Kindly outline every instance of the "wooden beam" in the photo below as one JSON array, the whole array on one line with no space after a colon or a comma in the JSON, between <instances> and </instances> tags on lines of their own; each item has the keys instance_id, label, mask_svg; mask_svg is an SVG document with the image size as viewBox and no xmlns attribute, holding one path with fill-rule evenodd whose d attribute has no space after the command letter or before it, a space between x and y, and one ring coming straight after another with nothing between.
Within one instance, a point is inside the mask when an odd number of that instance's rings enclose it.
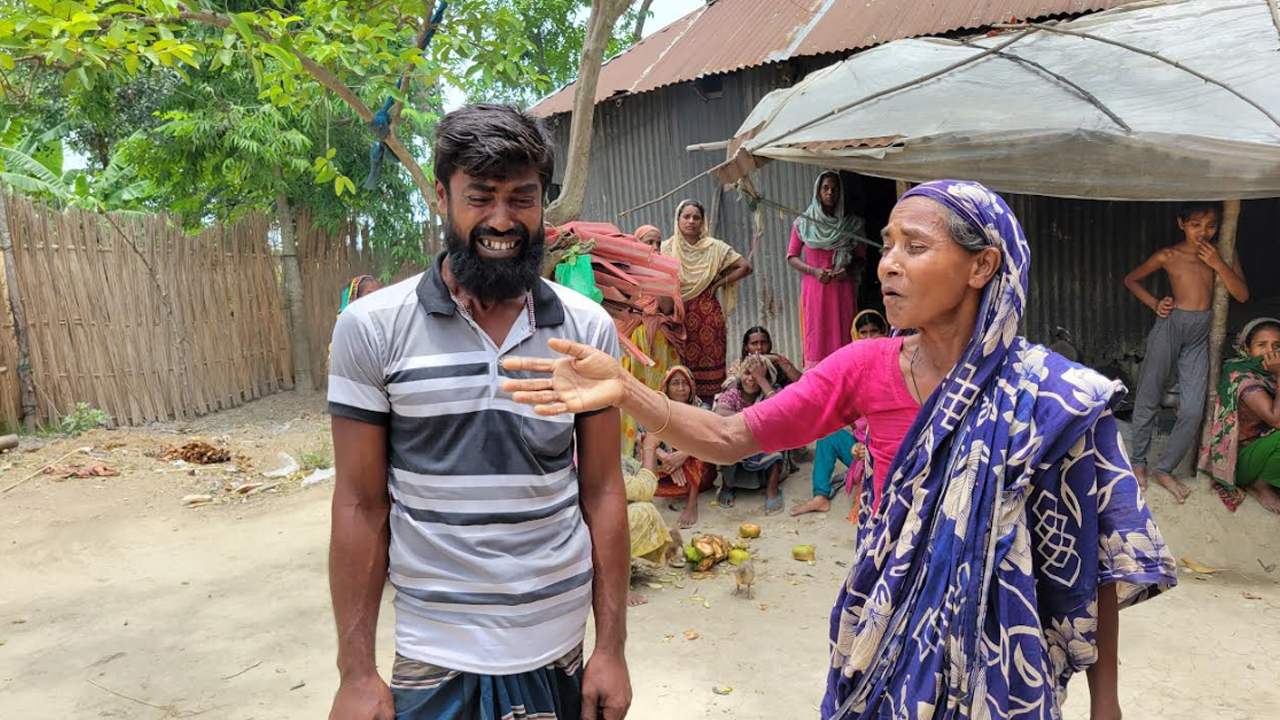
<instances>
[{"instance_id":1,"label":"wooden beam","mask_svg":"<svg viewBox=\"0 0 1280 720\"><path fill-rule=\"evenodd\" d=\"M686 146L686 152L706 152L727 150L730 144L731 140L724 140L722 141L693 144Z\"/></svg>"},{"instance_id":2,"label":"wooden beam","mask_svg":"<svg viewBox=\"0 0 1280 720\"><path fill-rule=\"evenodd\" d=\"M1221 277L1215 277L1209 341L1209 379L1205 413L1202 428L1202 446L1208 443L1214 416L1218 383L1221 373L1223 350L1226 339L1230 297ZM1229 268L1235 263L1237 230L1241 206L1240 200L1229 200L1224 202L1223 217L1219 235L1218 250Z\"/></svg>"}]
</instances>

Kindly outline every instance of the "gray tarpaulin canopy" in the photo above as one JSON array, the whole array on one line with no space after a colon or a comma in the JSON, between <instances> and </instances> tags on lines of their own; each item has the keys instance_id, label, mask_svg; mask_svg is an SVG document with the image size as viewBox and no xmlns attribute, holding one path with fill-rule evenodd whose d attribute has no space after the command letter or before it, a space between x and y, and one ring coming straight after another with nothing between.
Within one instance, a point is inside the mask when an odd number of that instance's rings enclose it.
<instances>
[{"instance_id":1,"label":"gray tarpaulin canopy","mask_svg":"<svg viewBox=\"0 0 1280 720\"><path fill-rule=\"evenodd\" d=\"M770 93L756 106L730 145L730 160L717 170L722 180L731 181L768 159L786 160L911 181L956 177L979 180L1000 191L1077 198L1144 200L1222 199L1280 197L1280 33L1266 0L1172 0L1132 5L1052 25L1056 30L1089 34L1090 38L1033 28L1013 29L969 40L911 39L891 42L814 73L795 86ZM1152 53L1182 66L1178 67L1136 50Z\"/></svg>"}]
</instances>

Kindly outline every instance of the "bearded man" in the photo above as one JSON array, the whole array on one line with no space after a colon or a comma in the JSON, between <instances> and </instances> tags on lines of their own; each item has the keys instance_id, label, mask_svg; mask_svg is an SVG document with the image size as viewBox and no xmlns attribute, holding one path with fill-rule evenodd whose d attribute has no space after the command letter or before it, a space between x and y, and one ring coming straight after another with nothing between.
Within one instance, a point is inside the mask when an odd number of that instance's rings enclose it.
<instances>
[{"instance_id":1,"label":"bearded man","mask_svg":"<svg viewBox=\"0 0 1280 720\"><path fill-rule=\"evenodd\" d=\"M501 369L507 355L553 356L547 339L564 336L617 356L615 325L599 304L539 277L544 253L543 209L555 164L552 142L540 120L511 107L473 104L446 115L437 126L434 154L438 206L446 211L447 249L427 272L352 303L338 318L331 353L328 397L337 470L330 551L330 585L338 634L340 683L330 720L537 718L621 720L630 705L631 691L624 655L625 610L630 564L626 502L618 449L620 419L616 409L561 418L543 418L498 389L503 378L521 376ZM396 657L389 686L376 671L375 632L384 582L394 586ZM595 648L583 668L585 625L594 608Z\"/></svg>"}]
</instances>

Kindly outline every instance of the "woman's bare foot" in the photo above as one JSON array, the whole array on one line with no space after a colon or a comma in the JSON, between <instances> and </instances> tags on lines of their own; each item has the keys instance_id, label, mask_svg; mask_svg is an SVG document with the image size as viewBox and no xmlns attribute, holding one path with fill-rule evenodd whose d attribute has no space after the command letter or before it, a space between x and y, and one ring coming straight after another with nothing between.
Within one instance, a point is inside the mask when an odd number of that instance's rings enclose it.
<instances>
[{"instance_id":1,"label":"woman's bare foot","mask_svg":"<svg viewBox=\"0 0 1280 720\"><path fill-rule=\"evenodd\" d=\"M1255 497L1262 506L1268 511L1275 514L1280 514L1280 493L1268 483L1260 478L1247 487L1247 492Z\"/></svg>"},{"instance_id":2,"label":"woman's bare foot","mask_svg":"<svg viewBox=\"0 0 1280 720\"><path fill-rule=\"evenodd\" d=\"M829 498L819 495L813 497L808 501L792 508L790 512L791 517L809 513L822 513L829 512L830 508Z\"/></svg>"},{"instance_id":3,"label":"woman's bare foot","mask_svg":"<svg viewBox=\"0 0 1280 720\"><path fill-rule=\"evenodd\" d=\"M686 507L678 519L677 524L680 529L687 529L692 527L698 522L698 508L696 500L687 503Z\"/></svg>"},{"instance_id":4,"label":"woman's bare foot","mask_svg":"<svg viewBox=\"0 0 1280 720\"><path fill-rule=\"evenodd\" d=\"M1144 491L1147 489L1147 483L1146 468L1142 466L1134 466L1133 471L1134 475L1140 488Z\"/></svg>"},{"instance_id":5,"label":"woman's bare foot","mask_svg":"<svg viewBox=\"0 0 1280 720\"><path fill-rule=\"evenodd\" d=\"M630 589L628 593L627 604L630 607L637 607L647 603L647 597L640 593Z\"/></svg>"},{"instance_id":6,"label":"woman's bare foot","mask_svg":"<svg viewBox=\"0 0 1280 720\"><path fill-rule=\"evenodd\" d=\"M1178 504L1184 504L1187 498L1191 493L1191 489L1184 484L1168 474L1162 473L1158 473L1155 477L1155 482L1168 490L1173 495Z\"/></svg>"}]
</instances>

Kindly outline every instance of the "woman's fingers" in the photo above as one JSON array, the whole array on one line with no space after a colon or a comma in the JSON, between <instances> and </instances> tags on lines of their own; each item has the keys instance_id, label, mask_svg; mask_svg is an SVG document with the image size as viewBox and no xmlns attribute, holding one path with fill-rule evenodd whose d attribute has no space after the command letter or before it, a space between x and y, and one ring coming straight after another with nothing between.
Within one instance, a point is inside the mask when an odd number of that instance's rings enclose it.
<instances>
[{"instance_id":1,"label":"woman's fingers","mask_svg":"<svg viewBox=\"0 0 1280 720\"><path fill-rule=\"evenodd\" d=\"M530 392L526 391L516 392L513 395L513 401L520 404L534 405L539 406L559 403L563 405L560 394L552 390Z\"/></svg>"},{"instance_id":2,"label":"woman's fingers","mask_svg":"<svg viewBox=\"0 0 1280 720\"><path fill-rule=\"evenodd\" d=\"M544 416L554 416L568 413L570 408L563 402L552 403L553 404L538 405L534 407L535 413Z\"/></svg>"},{"instance_id":3,"label":"woman's fingers","mask_svg":"<svg viewBox=\"0 0 1280 720\"><path fill-rule=\"evenodd\" d=\"M513 371L523 371L543 373L552 373L554 370L555 359L521 357L511 357L503 360L503 366L506 370ZM550 342L555 343L556 339Z\"/></svg>"},{"instance_id":4,"label":"woman's fingers","mask_svg":"<svg viewBox=\"0 0 1280 720\"><path fill-rule=\"evenodd\" d=\"M584 359L590 355L594 348L562 338L554 338L549 341L549 347L553 350L559 353L570 356L576 359Z\"/></svg>"},{"instance_id":5,"label":"woman's fingers","mask_svg":"<svg viewBox=\"0 0 1280 720\"><path fill-rule=\"evenodd\" d=\"M513 379L505 380L501 385L502 392L513 393L525 393L549 390L553 388L553 381L549 378L535 378L531 379Z\"/></svg>"}]
</instances>

